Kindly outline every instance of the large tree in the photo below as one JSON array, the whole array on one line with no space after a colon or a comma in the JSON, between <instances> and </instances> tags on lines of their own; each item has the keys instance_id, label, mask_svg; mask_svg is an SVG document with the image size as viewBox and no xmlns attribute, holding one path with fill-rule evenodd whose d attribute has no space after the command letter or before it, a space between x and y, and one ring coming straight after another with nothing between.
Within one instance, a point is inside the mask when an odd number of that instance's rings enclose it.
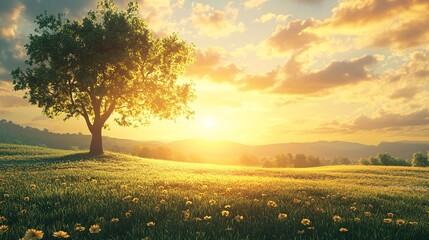
<instances>
[{"instance_id":1,"label":"large tree","mask_svg":"<svg viewBox=\"0 0 429 240\"><path fill-rule=\"evenodd\" d=\"M43 113L50 118L64 113L65 119L83 116L92 135L90 154L97 155L103 153L102 140L102 130L108 118L114 113L114 119L120 126L136 126L140 124L147 124L153 119L175 119L183 114L188 119L193 113L188 104L196 97L191 83L178 83L178 78L193 59L193 46L178 38L176 34L157 38L141 18L137 3L129 3L125 10L118 9L112 0L106 0L99 3L97 9L89 11L82 21L72 21L65 18L64 14L52 15L45 13L38 16L35 21L37 27L34 34L29 35L29 42L26 46L28 58L26 61L27 68L23 70L18 68L12 72L15 90L25 90L25 97L31 103L43 108Z\"/></svg>"}]
</instances>

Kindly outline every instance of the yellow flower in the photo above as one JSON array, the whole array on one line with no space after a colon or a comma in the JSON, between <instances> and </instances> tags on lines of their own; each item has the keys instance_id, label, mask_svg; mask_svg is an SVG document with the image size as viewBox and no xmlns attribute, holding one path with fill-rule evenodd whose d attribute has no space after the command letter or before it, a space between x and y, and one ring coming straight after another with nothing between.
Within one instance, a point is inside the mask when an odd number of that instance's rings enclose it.
<instances>
[{"instance_id":1,"label":"yellow flower","mask_svg":"<svg viewBox=\"0 0 429 240\"><path fill-rule=\"evenodd\" d=\"M301 222L302 225L306 226L310 225L311 221L308 219L302 219Z\"/></svg>"},{"instance_id":2,"label":"yellow flower","mask_svg":"<svg viewBox=\"0 0 429 240\"><path fill-rule=\"evenodd\" d=\"M320 212L324 212L323 208L317 207L315 207L315 210Z\"/></svg>"},{"instance_id":3,"label":"yellow flower","mask_svg":"<svg viewBox=\"0 0 429 240\"><path fill-rule=\"evenodd\" d=\"M30 197L27 196L22 199L27 202L30 201Z\"/></svg>"},{"instance_id":4,"label":"yellow flower","mask_svg":"<svg viewBox=\"0 0 429 240\"><path fill-rule=\"evenodd\" d=\"M44 234L41 230L29 229L25 232L24 239L25 240L38 240L42 239Z\"/></svg>"},{"instance_id":5,"label":"yellow flower","mask_svg":"<svg viewBox=\"0 0 429 240\"><path fill-rule=\"evenodd\" d=\"M8 226L6 225L1 225L0 228L0 234L1 234L5 233L8 229Z\"/></svg>"},{"instance_id":6,"label":"yellow flower","mask_svg":"<svg viewBox=\"0 0 429 240\"><path fill-rule=\"evenodd\" d=\"M10 195L6 193L2 196L4 196L4 198L9 198L10 196Z\"/></svg>"},{"instance_id":7,"label":"yellow flower","mask_svg":"<svg viewBox=\"0 0 429 240\"><path fill-rule=\"evenodd\" d=\"M287 214L283 213L279 213L278 218L279 220L283 220L287 218Z\"/></svg>"},{"instance_id":8,"label":"yellow flower","mask_svg":"<svg viewBox=\"0 0 429 240\"><path fill-rule=\"evenodd\" d=\"M351 206L350 209L350 210L355 211L356 211L357 208L355 206Z\"/></svg>"},{"instance_id":9,"label":"yellow flower","mask_svg":"<svg viewBox=\"0 0 429 240\"><path fill-rule=\"evenodd\" d=\"M293 199L293 203L300 203L302 201L299 199Z\"/></svg>"},{"instance_id":10,"label":"yellow flower","mask_svg":"<svg viewBox=\"0 0 429 240\"><path fill-rule=\"evenodd\" d=\"M387 213L387 216L390 217L394 217L394 214L392 213Z\"/></svg>"},{"instance_id":11,"label":"yellow flower","mask_svg":"<svg viewBox=\"0 0 429 240\"><path fill-rule=\"evenodd\" d=\"M63 231L57 231L59 232L54 232L53 235L55 238L69 238L70 236L67 232Z\"/></svg>"},{"instance_id":12,"label":"yellow flower","mask_svg":"<svg viewBox=\"0 0 429 240\"><path fill-rule=\"evenodd\" d=\"M386 223L392 223L392 219L390 218L384 218L383 222Z\"/></svg>"},{"instance_id":13,"label":"yellow flower","mask_svg":"<svg viewBox=\"0 0 429 240\"><path fill-rule=\"evenodd\" d=\"M139 198L136 198L136 197L132 199L132 202L137 203L139 202Z\"/></svg>"},{"instance_id":14,"label":"yellow flower","mask_svg":"<svg viewBox=\"0 0 429 240\"><path fill-rule=\"evenodd\" d=\"M305 233L305 230L299 230L298 229L297 234L299 234L301 235Z\"/></svg>"},{"instance_id":15,"label":"yellow flower","mask_svg":"<svg viewBox=\"0 0 429 240\"><path fill-rule=\"evenodd\" d=\"M182 211L183 217L186 221L187 220L190 218L190 213L189 209L185 211Z\"/></svg>"},{"instance_id":16,"label":"yellow flower","mask_svg":"<svg viewBox=\"0 0 429 240\"><path fill-rule=\"evenodd\" d=\"M112 223L116 223L119 222L119 218L112 218L111 221Z\"/></svg>"},{"instance_id":17,"label":"yellow flower","mask_svg":"<svg viewBox=\"0 0 429 240\"><path fill-rule=\"evenodd\" d=\"M85 230L85 226L84 228L81 224L77 223L75 225L75 229L76 231L80 231L81 232Z\"/></svg>"},{"instance_id":18,"label":"yellow flower","mask_svg":"<svg viewBox=\"0 0 429 240\"><path fill-rule=\"evenodd\" d=\"M341 221L341 217L337 215L334 215L332 219L333 219L334 222L338 222Z\"/></svg>"},{"instance_id":19,"label":"yellow flower","mask_svg":"<svg viewBox=\"0 0 429 240\"><path fill-rule=\"evenodd\" d=\"M97 224L92 225L89 229L89 232L93 234L95 233L99 233L101 230L100 226Z\"/></svg>"},{"instance_id":20,"label":"yellow flower","mask_svg":"<svg viewBox=\"0 0 429 240\"><path fill-rule=\"evenodd\" d=\"M166 200L162 199L160 200L160 204L165 204L166 202Z\"/></svg>"},{"instance_id":21,"label":"yellow flower","mask_svg":"<svg viewBox=\"0 0 429 240\"><path fill-rule=\"evenodd\" d=\"M126 218L130 218L132 214L130 213L132 212L126 212L125 215Z\"/></svg>"},{"instance_id":22,"label":"yellow flower","mask_svg":"<svg viewBox=\"0 0 429 240\"><path fill-rule=\"evenodd\" d=\"M91 182L93 184L97 184L99 182L95 179L92 179Z\"/></svg>"},{"instance_id":23,"label":"yellow flower","mask_svg":"<svg viewBox=\"0 0 429 240\"><path fill-rule=\"evenodd\" d=\"M340 228L339 231L342 232L348 232L348 229L346 228Z\"/></svg>"},{"instance_id":24,"label":"yellow flower","mask_svg":"<svg viewBox=\"0 0 429 240\"><path fill-rule=\"evenodd\" d=\"M196 222L203 220L201 218L197 217L195 217L195 221L198 221ZM211 218L211 217L210 216L210 218Z\"/></svg>"},{"instance_id":25,"label":"yellow flower","mask_svg":"<svg viewBox=\"0 0 429 240\"><path fill-rule=\"evenodd\" d=\"M231 207L231 205L225 205L224 208L226 209L230 209Z\"/></svg>"},{"instance_id":26,"label":"yellow flower","mask_svg":"<svg viewBox=\"0 0 429 240\"><path fill-rule=\"evenodd\" d=\"M123 200L124 201L128 202L131 201L132 197L131 195L128 195L124 197Z\"/></svg>"},{"instance_id":27,"label":"yellow flower","mask_svg":"<svg viewBox=\"0 0 429 240\"><path fill-rule=\"evenodd\" d=\"M30 188L34 190L35 188L36 190L36 185L34 184L30 184Z\"/></svg>"},{"instance_id":28,"label":"yellow flower","mask_svg":"<svg viewBox=\"0 0 429 240\"><path fill-rule=\"evenodd\" d=\"M401 219L397 219L396 222L397 225L401 225L405 224L405 220Z\"/></svg>"},{"instance_id":29,"label":"yellow flower","mask_svg":"<svg viewBox=\"0 0 429 240\"><path fill-rule=\"evenodd\" d=\"M156 223L151 221L152 222L149 222L145 225L148 227L153 227L157 224Z\"/></svg>"},{"instance_id":30,"label":"yellow flower","mask_svg":"<svg viewBox=\"0 0 429 240\"><path fill-rule=\"evenodd\" d=\"M169 192L166 190L162 190L161 193L165 195L166 194Z\"/></svg>"},{"instance_id":31,"label":"yellow flower","mask_svg":"<svg viewBox=\"0 0 429 240\"><path fill-rule=\"evenodd\" d=\"M210 216L204 216L203 220L204 219L206 221L210 221L212 217Z\"/></svg>"},{"instance_id":32,"label":"yellow flower","mask_svg":"<svg viewBox=\"0 0 429 240\"><path fill-rule=\"evenodd\" d=\"M4 221L6 221L6 217L2 216L0 216L0 223Z\"/></svg>"},{"instance_id":33,"label":"yellow flower","mask_svg":"<svg viewBox=\"0 0 429 240\"><path fill-rule=\"evenodd\" d=\"M234 220L235 218L235 221L240 222L244 220L244 216L240 215L236 215L238 216L235 216Z\"/></svg>"},{"instance_id":34,"label":"yellow flower","mask_svg":"<svg viewBox=\"0 0 429 240\"><path fill-rule=\"evenodd\" d=\"M268 195L264 193L263 194L262 192L261 197L266 197Z\"/></svg>"},{"instance_id":35,"label":"yellow flower","mask_svg":"<svg viewBox=\"0 0 429 240\"><path fill-rule=\"evenodd\" d=\"M315 230L315 227L314 227L310 226L312 227L307 227L308 230Z\"/></svg>"},{"instance_id":36,"label":"yellow flower","mask_svg":"<svg viewBox=\"0 0 429 240\"><path fill-rule=\"evenodd\" d=\"M216 200L212 199L210 200L209 201L210 206L211 205L215 205L216 204Z\"/></svg>"},{"instance_id":37,"label":"yellow flower","mask_svg":"<svg viewBox=\"0 0 429 240\"><path fill-rule=\"evenodd\" d=\"M230 213L229 211L225 210L224 209L221 213L221 216L224 217L228 217Z\"/></svg>"},{"instance_id":38,"label":"yellow flower","mask_svg":"<svg viewBox=\"0 0 429 240\"><path fill-rule=\"evenodd\" d=\"M368 217L372 215L372 213L370 212L365 212L364 215Z\"/></svg>"},{"instance_id":39,"label":"yellow flower","mask_svg":"<svg viewBox=\"0 0 429 240\"><path fill-rule=\"evenodd\" d=\"M273 208L277 207L277 206L276 202L269 200L267 203L267 207L273 207Z\"/></svg>"},{"instance_id":40,"label":"yellow flower","mask_svg":"<svg viewBox=\"0 0 429 240\"><path fill-rule=\"evenodd\" d=\"M232 231L234 229L232 227L228 227L224 230L228 231Z\"/></svg>"},{"instance_id":41,"label":"yellow flower","mask_svg":"<svg viewBox=\"0 0 429 240\"><path fill-rule=\"evenodd\" d=\"M360 222L361 219L356 217L354 220L357 222Z\"/></svg>"},{"instance_id":42,"label":"yellow flower","mask_svg":"<svg viewBox=\"0 0 429 240\"><path fill-rule=\"evenodd\" d=\"M128 186L126 185L121 185L120 188L122 190L127 190Z\"/></svg>"},{"instance_id":43,"label":"yellow flower","mask_svg":"<svg viewBox=\"0 0 429 240\"><path fill-rule=\"evenodd\" d=\"M24 215L28 213L29 212L25 209L21 210L20 213Z\"/></svg>"},{"instance_id":44,"label":"yellow flower","mask_svg":"<svg viewBox=\"0 0 429 240\"><path fill-rule=\"evenodd\" d=\"M193 204L192 201L188 201L190 200L186 201L185 205L188 206L189 206Z\"/></svg>"},{"instance_id":45,"label":"yellow flower","mask_svg":"<svg viewBox=\"0 0 429 240\"><path fill-rule=\"evenodd\" d=\"M412 225L417 225L419 223L415 221L410 221L409 224Z\"/></svg>"}]
</instances>

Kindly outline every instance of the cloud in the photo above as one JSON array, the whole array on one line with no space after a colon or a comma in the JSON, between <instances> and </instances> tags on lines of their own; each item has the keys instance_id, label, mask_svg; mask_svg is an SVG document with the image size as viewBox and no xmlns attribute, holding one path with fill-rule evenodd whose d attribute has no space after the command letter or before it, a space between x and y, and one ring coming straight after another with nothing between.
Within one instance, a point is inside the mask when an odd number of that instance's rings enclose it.
<instances>
[{"instance_id":1,"label":"cloud","mask_svg":"<svg viewBox=\"0 0 429 240\"><path fill-rule=\"evenodd\" d=\"M277 15L273 13L269 12L254 20L254 22L263 23L270 22L268 21L276 20L278 22L284 22L292 16L290 15Z\"/></svg>"},{"instance_id":2,"label":"cloud","mask_svg":"<svg viewBox=\"0 0 429 240\"><path fill-rule=\"evenodd\" d=\"M275 31L265 42L266 45L271 52L281 52L279 53L287 52L304 48L313 43L321 39L315 34L308 31L311 28L316 26L320 22L311 18L306 20L296 20L289 22L286 26L279 25Z\"/></svg>"},{"instance_id":3,"label":"cloud","mask_svg":"<svg viewBox=\"0 0 429 240\"><path fill-rule=\"evenodd\" d=\"M243 3L245 4L243 4L246 9L251 9L260 7L261 5L268 1L269 0L248 0Z\"/></svg>"},{"instance_id":4,"label":"cloud","mask_svg":"<svg viewBox=\"0 0 429 240\"><path fill-rule=\"evenodd\" d=\"M416 87L407 87L399 89L398 89L389 97L392 99L402 99L409 100L413 98L418 92L419 89Z\"/></svg>"},{"instance_id":5,"label":"cloud","mask_svg":"<svg viewBox=\"0 0 429 240\"><path fill-rule=\"evenodd\" d=\"M384 31L378 36L374 39L373 46L394 46L398 48L408 48L418 46L422 44L427 43L429 39L429 29L427 25L429 21L429 15L425 15L428 16L424 19L418 19L404 23L399 26L392 29L388 29Z\"/></svg>"},{"instance_id":6,"label":"cloud","mask_svg":"<svg viewBox=\"0 0 429 240\"><path fill-rule=\"evenodd\" d=\"M416 111L408 114L388 113L380 113L380 115L376 117L369 117L362 115L356 118L351 125L347 127L353 130L373 130L391 128L398 128L416 126L423 126L429 124L429 109L421 109L423 110Z\"/></svg>"},{"instance_id":7,"label":"cloud","mask_svg":"<svg viewBox=\"0 0 429 240\"><path fill-rule=\"evenodd\" d=\"M223 63L226 54L224 49L217 47L211 47L206 49L198 49L195 54L195 62L187 69L186 76L201 78L199 79L206 78L214 82L221 83L234 83L237 77L243 70L234 63Z\"/></svg>"},{"instance_id":8,"label":"cloud","mask_svg":"<svg viewBox=\"0 0 429 240\"><path fill-rule=\"evenodd\" d=\"M320 70L311 72L303 72L302 69L303 68L302 63L297 62L293 56L281 71L285 76L280 86L276 87L273 92L277 93L302 95L319 93L329 89L335 88L341 86L350 85L369 80L373 77L369 67L374 65L377 61L376 57L369 55L368 55L348 61L333 61L324 68Z\"/></svg>"},{"instance_id":9,"label":"cloud","mask_svg":"<svg viewBox=\"0 0 429 240\"><path fill-rule=\"evenodd\" d=\"M239 90L245 91L258 90L265 90L272 87L277 81L276 78L278 73L277 69L276 69L264 74L248 74L241 78L239 82L240 86L239 85Z\"/></svg>"},{"instance_id":10,"label":"cloud","mask_svg":"<svg viewBox=\"0 0 429 240\"><path fill-rule=\"evenodd\" d=\"M7 108L20 107L25 106L29 106L29 103L25 100L19 97L10 95L0 95L0 107Z\"/></svg>"},{"instance_id":11,"label":"cloud","mask_svg":"<svg viewBox=\"0 0 429 240\"><path fill-rule=\"evenodd\" d=\"M192 8L191 21L194 27L198 29L200 34L203 35L214 38L226 37L235 32L242 32L245 30L244 23L240 22L240 23L235 22L238 14L238 10L231 7L229 3L224 10L219 10L214 8L207 4L199 3L192 3Z\"/></svg>"},{"instance_id":12,"label":"cloud","mask_svg":"<svg viewBox=\"0 0 429 240\"><path fill-rule=\"evenodd\" d=\"M18 19L23 11L25 7L24 5L18 2L14 2L12 1L8 3L2 3L2 8L6 10L7 11L0 11L0 38L7 39L11 39L16 38L18 26Z\"/></svg>"}]
</instances>

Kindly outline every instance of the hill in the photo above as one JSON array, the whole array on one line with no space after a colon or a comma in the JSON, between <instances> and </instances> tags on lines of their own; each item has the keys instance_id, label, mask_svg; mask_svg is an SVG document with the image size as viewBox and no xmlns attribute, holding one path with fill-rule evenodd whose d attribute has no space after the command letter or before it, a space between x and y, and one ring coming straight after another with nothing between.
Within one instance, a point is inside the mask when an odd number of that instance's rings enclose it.
<instances>
[{"instance_id":1,"label":"hill","mask_svg":"<svg viewBox=\"0 0 429 240\"><path fill-rule=\"evenodd\" d=\"M89 157L81 152L53 150L40 147L6 144L0 144L0 238L5 239L17 239L23 237L28 229L34 229L33 234L44 234L44 239L53 239L54 232L64 231L73 239L280 239L429 239L429 206L427 200L429 181L427 177L429 169L404 167L342 166L305 169L269 169L159 161L110 152L100 157Z\"/></svg>"},{"instance_id":2,"label":"hill","mask_svg":"<svg viewBox=\"0 0 429 240\"><path fill-rule=\"evenodd\" d=\"M209 141L202 139L190 139L166 143L154 141L137 141L125 139L120 139L104 137L103 142L106 150L143 156L147 157L192 162L208 162L222 164L238 164L241 156L245 154L250 154L260 158L267 157L271 157L281 153L303 154L316 156L328 161L338 157L346 157L355 161L362 157L367 157L374 156L378 153L388 153L396 157L407 159L411 159L413 154L420 151L425 152L429 151L429 142L411 142L407 141L391 142L382 142L378 145L368 145L356 143L336 141L323 141L304 143L284 143L261 145L248 145L227 141ZM87 149L91 140L91 136L82 134L64 134L52 133L47 129L41 130L29 127L23 127L12 122L4 120L0 120L0 142L7 143L19 143L38 146L44 146L59 149Z\"/></svg>"}]
</instances>

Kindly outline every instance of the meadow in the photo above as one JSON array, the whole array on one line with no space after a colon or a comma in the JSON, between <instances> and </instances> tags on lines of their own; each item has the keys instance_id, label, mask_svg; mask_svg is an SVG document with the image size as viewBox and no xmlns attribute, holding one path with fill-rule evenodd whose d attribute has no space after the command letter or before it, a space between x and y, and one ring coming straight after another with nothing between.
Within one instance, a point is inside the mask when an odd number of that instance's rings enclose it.
<instances>
[{"instance_id":1,"label":"meadow","mask_svg":"<svg viewBox=\"0 0 429 240\"><path fill-rule=\"evenodd\" d=\"M110 152L101 157L89 157L83 152L56 150L20 145L0 144L0 239L119 239L336 239L429 239L429 168L367 166L335 166L300 169L272 169L172 162L141 158Z\"/></svg>"}]
</instances>

